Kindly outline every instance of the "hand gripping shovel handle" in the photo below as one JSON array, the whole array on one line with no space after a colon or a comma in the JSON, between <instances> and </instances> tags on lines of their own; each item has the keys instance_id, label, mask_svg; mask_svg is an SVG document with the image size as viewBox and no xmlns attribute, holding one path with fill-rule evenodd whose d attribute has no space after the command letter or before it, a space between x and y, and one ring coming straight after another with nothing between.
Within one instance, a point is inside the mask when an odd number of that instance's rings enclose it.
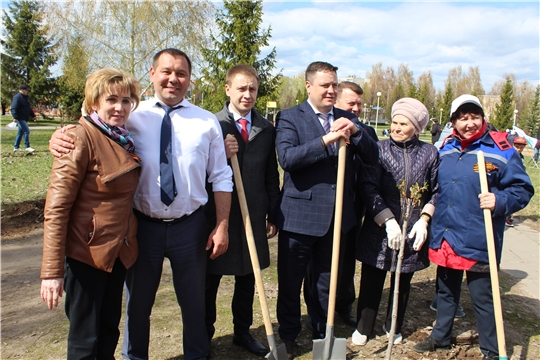
<instances>
[{"instance_id":1,"label":"hand gripping shovel handle","mask_svg":"<svg viewBox=\"0 0 540 360\"><path fill-rule=\"evenodd\" d=\"M493 232L492 217L490 209L483 209L488 251L488 255L491 281L492 285L492 292L494 309L496 324L496 329L499 355L499 359L503 360L507 359L502 311L498 274L497 262L495 250L495 245ZM478 165L478 169L480 178L481 194L489 193L484 155L482 151L478 151L477 155Z\"/></svg>"},{"instance_id":2,"label":"hand gripping shovel handle","mask_svg":"<svg viewBox=\"0 0 540 360\"><path fill-rule=\"evenodd\" d=\"M265 291L256 247L250 218L241 175L238 160L235 153L231 158L231 162L233 170L235 183L239 200L246 236L249 251L257 289L264 321L265 328L270 348L270 353L265 357L272 360L287 360L287 353L282 343L279 347L276 344L274 336L273 329L270 319Z\"/></svg>"},{"instance_id":3,"label":"hand gripping shovel handle","mask_svg":"<svg viewBox=\"0 0 540 360\"><path fill-rule=\"evenodd\" d=\"M334 330L335 308L338 278L342 218L343 208L344 183L346 159L346 145L345 141L342 137L339 142L337 179L333 239L329 296L326 332L324 339L318 339L313 341L313 360L345 359L346 355L346 339L334 339Z\"/></svg>"}]
</instances>

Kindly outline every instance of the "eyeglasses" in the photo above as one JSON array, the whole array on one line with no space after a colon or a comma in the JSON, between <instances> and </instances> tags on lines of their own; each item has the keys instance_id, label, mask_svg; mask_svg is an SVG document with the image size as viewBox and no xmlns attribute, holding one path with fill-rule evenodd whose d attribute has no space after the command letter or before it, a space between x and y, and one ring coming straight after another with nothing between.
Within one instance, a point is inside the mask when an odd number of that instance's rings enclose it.
<instances>
[{"instance_id":1,"label":"eyeglasses","mask_svg":"<svg viewBox=\"0 0 540 360\"><path fill-rule=\"evenodd\" d=\"M477 121L482 119L482 116L480 115L471 115L469 116L465 115L457 119L459 121L468 121L470 120Z\"/></svg>"}]
</instances>

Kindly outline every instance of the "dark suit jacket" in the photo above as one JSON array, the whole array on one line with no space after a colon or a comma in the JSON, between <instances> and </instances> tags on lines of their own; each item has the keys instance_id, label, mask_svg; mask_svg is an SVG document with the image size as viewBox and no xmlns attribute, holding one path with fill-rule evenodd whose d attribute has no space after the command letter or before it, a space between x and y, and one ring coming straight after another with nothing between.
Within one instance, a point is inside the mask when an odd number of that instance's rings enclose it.
<instances>
[{"instance_id":1,"label":"dark suit jacket","mask_svg":"<svg viewBox=\"0 0 540 360\"><path fill-rule=\"evenodd\" d=\"M277 116L276 141L279 162L285 173L279 208L276 217L276 225L279 229L311 236L322 236L328 232L334 213L335 196L337 175L337 156L330 153L322 147L321 138L325 133L317 116L307 101L297 106L280 112ZM352 138L347 150L342 228L343 232L349 230L356 224L354 206L355 174L353 160L353 155L358 154L363 162L374 163L378 160L378 149L376 144L364 131L356 138ZM358 119L354 114L335 108L333 108L334 118L347 117L360 126Z\"/></svg>"},{"instance_id":2,"label":"dark suit jacket","mask_svg":"<svg viewBox=\"0 0 540 360\"><path fill-rule=\"evenodd\" d=\"M242 176L245 193L261 269L268 267L270 263L266 227L267 214L274 214L279 198L279 176L274 145L275 139L275 127L253 109L251 113L252 125L247 145L243 140L234 121L233 115L228 109L228 101L222 110L216 114L221 126L224 138L229 134L234 135L238 142L239 148L237 155ZM253 272L236 188L234 186L229 221L229 244L228 249L225 253L214 260L208 260L207 273L226 275L245 275ZM208 219L208 230L210 233L215 226L215 206L211 186L206 186L209 193L209 201L205 208Z\"/></svg>"}]
</instances>

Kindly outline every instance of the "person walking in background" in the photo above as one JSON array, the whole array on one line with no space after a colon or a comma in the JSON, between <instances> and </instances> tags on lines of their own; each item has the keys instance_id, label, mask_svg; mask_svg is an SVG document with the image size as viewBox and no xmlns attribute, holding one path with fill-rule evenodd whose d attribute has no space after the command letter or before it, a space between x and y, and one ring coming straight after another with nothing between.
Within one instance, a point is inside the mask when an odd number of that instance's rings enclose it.
<instances>
[{"instance_id":1,"label":"person walking in background","mask_svg":"<svg viewBox=\"0 0 540 360\"><path fill-rule=\"evenodd\" d=\"M234 66L227 71L225 88L229 99L222 110L216 114L222 129L227 158L236 154L242 174L243 184L261 270L270 266L268 239L276 235L276 230L272 218L279 199L279 176L274 144L275 140L275 127L252 107L256 104L259 82L258 74L252 66L242 64ZM238 196L234 187L229 222L229 243L227 252L215 259L209 259L206 271L206 324L209 341L213 336L215 331L214 324L216 320L216 298L222 275L234 275L235 279L232 307L234 330L233 343L243 347L254 355L265 356L269 350L252 336L249 331L253 321L253 308L255 281ZM214 202L211 188L207 187L209 194L209 200L205 207L208 234L214 228L216 223Z\"/></svg>"},{"instance_id":2,"label":"person walking in background","mask_svg":"<svg viewBox=\"0 0 540 360\"><path fill-rule=\"evenodd\" d=\"M533 158L535 162L539 161L540 153L540 126L537 133L537 138L536 136L537 141L534 148L534 153Z\"/></svg>"},{"instance_id":3,"label":"person walking in background","mask_svg":"<svg viewBox=\"0 0 540 360\"><path fill-rule=\"evenodd\" d=\"M525 148L527 144L526 139L523 137L518 136L514 138L512 143L514 148L515 148L517 153L519 154L520 158L524 165L524 157L522 153ZM505 222L506 226L510 227L514 227L515 225L513 217L513 214L509 214L506 218Z\"/></svg>"},{"instance_id":4,"label":"person walking in background","mask_svg":"<svg viewBox=\"0 0 540 360\"><path fill-rule=\"evenodd\" d=\"M41 297L50 309L57 306L59 298L66 292L65 311L70 323L67 350L67 359L113 359L120 333L118 327L121 317L123 287L127 269L133 265L137 257L137 221L132 210L132 200L137 186L140 167L131 136L124 126L131 112L139 103L139 82L132 76L118 69L106 68L92 73L86 81L83 107L88 115L79 120L80 126L64 134L74 141L74 151L54 159L44 213L44 240L41 276Z\"/></svg>"},{"instance_id":5,"label":"person walking in background","mask_svg":"<svg viewBox=\"0 0 540 360\"><path fill-rule=\"evenodd\" d=\"M465 94L452 101L450 119L455 131L439 151L440 161L437 180L439 185L436 207L432 221L429 249L429 260L437 265L437 281L438 285L436 322L430 336L412 348L420 353L450 347L455 314L460 300L462 278L465 270L469 290L475 312L480 348L484 359L498 359L498 350L495 320L483 210L488 208L491 212L497 265L501 258L506 215L518 211L526 206L534 193L534 189L517 152L508 142L505 133L489 131L482 106L476 96ZM481 193L479 174L474 168L478 163L477 151L483 151L485 155L489 193Z\"/></svg>"},{"instance_id":6,"label":"person walking in background","mask_svg":"<svg viewBox=\"0 0 540 360\"><path fill-rule=\"evenodd\" d=\"M325 338L333 235L333 217L335 204L337 171L337 144L341 138L348 141L344 189L345 195L343 201L342 237L356 225L353 198L355 180L353 156L358 154L364 163L375 163L378 157L377 145L361 127L357 117L353 114L334 107L338 85L336 67L328 63L318 61L310 64L306 69L305 76L308 98L304 103L277 113L276 146L279 162L284 171L284 182L276 218L276 226L280 231L278 241L278 288L277 315L280 326L279 334L286 346L289 357L293 356L294 342L301 330L300 292L308 265L312 266L308 312L312 319L313 339Z\"/></svg>"},{"instance_id":7,"label":"person walking in background","mask_svg":"<svg viewBox=\"0 0 540 360\"><path fill-rule=\"evenodd\" d=\"M14 151L21 151L20 146L21 141L24 137L25 150L29 152L33 152L36 150L31 147L29 138L30 130L27 123L32 117L34 122L37 120L29 101L28 96L30 89L27 85L21 85L19 88L19 92L14 96L11 105L11 112L14 121L18 123L18 131L15 140L14 147Z\"/></svg>"},{"instance_id":8,"label":"person walking in background","mask_svg":"<svg viewBox=\"0 0 540 360\"><path fill-rule=\"evenodd\" d=\"M437 186L438 153L435 147L418 139L419 133L423 131L428 122L428 110L420 101L410 98L402 98L392 105L392 120L390 130L390 138L378 142L379 152L379 162L375 165L364 165L364 171L359 173L360 193L367 210L358 241L356 251L356 258L362 262L362 269L357 312L358 322L357 327L352 336L352 342L357 345L365 345L373 331L381 299L387 272L392 271L388 305L383 329L387 334L391 327L394 292L396 251L400 248L402 232L401 228L402 218L401 195L398 186L404 180L408 198L411 186L417 184L428 188L421 193L420 203L411 210L411 216L408 222L407 235L399 286L398 310L394 344L399 344L403 341L401 332L410 291L410 283L415 272L429 267L427 246L423 246L427 238L427 228L434 211Z\"/></svg>"},{"instance_id":9,"label":"person walking in background","mask_svg":"<svg viewBox=\"0 0 540 360\"><path fill-rule=\"evenodd\" d=\"M438 119L434 118L432 118L432 126L430 131L432 136L432 144L434 144L438 141L443 130L442 126L439 123Z\"/></svg>"}]
</instances>

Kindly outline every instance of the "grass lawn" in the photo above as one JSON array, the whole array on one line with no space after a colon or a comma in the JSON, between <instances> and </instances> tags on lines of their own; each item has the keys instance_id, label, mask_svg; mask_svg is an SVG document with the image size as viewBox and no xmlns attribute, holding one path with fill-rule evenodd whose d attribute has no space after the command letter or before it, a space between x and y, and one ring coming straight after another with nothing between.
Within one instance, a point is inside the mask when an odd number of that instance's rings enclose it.
<instances>
[{"instance_id":1,"label":"grass lawn","mask_svg":"<svg viewBox=\"0 0 540 360\"><path fill-rule=\"evenodd\" d=\"M13 145L17 131L1 129L1 162L2 206L7 205L14 204L26 201L44 199L49 185L49 180L50 172L53 160L53 156L48 152L48 142L54 130L31 130L30 137L30 145L37 150L33 153L28 153L24 150L19 152L13 152Z\"/></svg>"}]
</instances>

